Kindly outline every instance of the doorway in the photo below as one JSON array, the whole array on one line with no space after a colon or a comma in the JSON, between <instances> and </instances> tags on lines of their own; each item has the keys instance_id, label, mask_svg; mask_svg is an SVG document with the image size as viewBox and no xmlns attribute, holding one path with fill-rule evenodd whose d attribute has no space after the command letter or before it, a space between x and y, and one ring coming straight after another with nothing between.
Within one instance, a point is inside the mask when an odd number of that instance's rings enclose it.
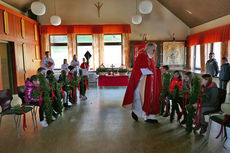
<instances>
[{"instance_id":1,"label":"doorway","mask_svg":"<svg viewBox=\"0 0 230 153\"><path fill-rule=\"evenodd\" d=\"M0 90L6 89L10 89L13 94L14 92L14 87L13 70L13 60L14 62L13 58L12 47L13 43L11 43L4 41L0 41Z\"/></svg>"}]
</instances>

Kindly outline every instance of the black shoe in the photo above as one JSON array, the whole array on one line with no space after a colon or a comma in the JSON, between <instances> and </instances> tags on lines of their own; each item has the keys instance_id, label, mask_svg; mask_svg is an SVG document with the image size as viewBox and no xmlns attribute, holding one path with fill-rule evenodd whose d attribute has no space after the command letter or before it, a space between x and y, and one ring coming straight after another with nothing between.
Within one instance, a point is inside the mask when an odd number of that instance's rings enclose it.
<instances>
[{"instance_id":1,"label":"black shoe","mask_svg":"<svg viewBox=\"0 0 230 153\"><path fill-rule=\"evenodd\" d=\"M133 111L131 115L132 117L135 121L138 121L138 117Z\"/></svg>"},{"instance_id":2,"label":"black shoe","mask_svg":"<svg viewBox=\"0 0 230 153\"><path fill-rule=\"evenodd\" d=\"M66 103L65 103L62 105L66 108L70 108L71 106Z\"/></svg>"},{"instance_id":3,"label":"black shoe","mask_svg":"<svg viewBox=\"0 0 230 153\"><path fill-rule=\"evenodd\" d=\"M186 124L186 120L182 120L181 124Z\"/></svg>"},{"instance_id":4,"label":"black shoe","mask_svg":"<svg viewBox=\"0 0 230 153\"><path fill-rule=\"evenodd\" d=\"M196 125L193 129L193 133L196 135L199 133L197 132L200 128L199 129Z\"/></svg>"},{"instance_id":5,"label":"black shoe","mask_svg":"<svg viewBox=\"0 0 230 153\"><path fill-rule=\"evenodd\" d=\"M200 135L204 134L207 130L207 126L202 126L200 131Z\"/></svg>"},{"instance_id":6,"label":"black shoe","mask_svg":"<svg viewBox=\"0 0 230 153\"><path fill-rule=\"evenodd\" d=\"M182 115L182 114L183 113L179 112L177 117L177 121L179 121L181 119Z\"/></svg>"},{"instance_id":7,"label":"black shoe","mask_svg":"<svg viewBox=\"0 0 230 153\"><path fill-rule=\"evenodd\" d=\"M146 122L156 124L154 123L158 123L158 120L154 119L148 119L144 121Z\"/></svg>"},{"instance_id":8,"label":"black shoe","mask_svg":"<svg viewBox=\"0 0 230 153\"><path fill-rule=\"evenodd\" d=\"M166 113L162 116L164 117L168 117L169 115L170 114Z\"/></svg>"},{"instance_id":9,"label":"black shoe","mask_svg":"<svg viewBox=\"0 0 230 153\"><path fill-rule=\"evenodd\" d=\"M172 123L174 119L173 117L170 117L170 123Z\"/></svg>"}]
</instances>

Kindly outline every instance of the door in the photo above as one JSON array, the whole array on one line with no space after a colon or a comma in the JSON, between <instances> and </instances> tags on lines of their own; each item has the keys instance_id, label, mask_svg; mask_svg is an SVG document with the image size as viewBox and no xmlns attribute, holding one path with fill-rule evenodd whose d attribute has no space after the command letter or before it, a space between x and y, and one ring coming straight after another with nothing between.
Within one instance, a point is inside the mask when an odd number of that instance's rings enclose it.
<instances>
[{"instance_id":1,"label":"door","mask_svg":"<svg viewBox=\"0 0 230 153\"><path fill-rule=\"evenodd\" d=\"M0 86L0 90L5 89L11 89L10 80L10 74L9 69L10 69L8 53L8 42L5 42L1 41L0 44L0 84L1 82Z\"/></svg>"}]
</instances>

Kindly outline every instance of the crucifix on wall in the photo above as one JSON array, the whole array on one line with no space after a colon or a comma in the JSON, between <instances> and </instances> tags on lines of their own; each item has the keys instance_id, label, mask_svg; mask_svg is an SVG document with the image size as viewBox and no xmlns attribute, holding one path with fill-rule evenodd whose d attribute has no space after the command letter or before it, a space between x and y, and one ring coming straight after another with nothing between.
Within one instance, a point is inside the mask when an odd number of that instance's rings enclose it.
<instances>
[{"instance_id":1,"label":"crucifix on wall","mask_svg":"<svg viewBox=\"0 0 230 153\"><path fill-rule=\"evenodd\" d=\"M96 4L95 2L95 5L97 9L98 13L98 18L100 18L100 10L103 5L104 4L99 2L99 0Z\"/></svg>"}]
</instances>

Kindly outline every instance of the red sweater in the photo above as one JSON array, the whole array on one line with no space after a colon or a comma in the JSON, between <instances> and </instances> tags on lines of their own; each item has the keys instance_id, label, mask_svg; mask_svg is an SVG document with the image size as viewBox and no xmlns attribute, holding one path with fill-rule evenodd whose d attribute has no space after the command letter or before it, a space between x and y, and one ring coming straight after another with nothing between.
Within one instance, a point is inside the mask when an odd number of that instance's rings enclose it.
<instances>
[{"instance_id":1,"label":"red sweater","mask_svg":"<svg viewBox=\"0 0 230 153\"><path fill-rule=\"evenodd\" d=\"M85 69L89 70L87 69L89 69L89 64L88 66L87 62L83 62L80 66L80 68Z\"/></svg>"},{"instance_id":2,"label":"red sweater","mask_svg":"<svg viewBox=\"0 0 230 153\"><path fill-rule=\"evenodd\" d=\"M173 92L174 86L177 85L179 86L179 91L181 91L183 83L181 80L180 82L178 78L173 78L169 86L169 91L172 92Z\"/></svg>"}]
</instances>

